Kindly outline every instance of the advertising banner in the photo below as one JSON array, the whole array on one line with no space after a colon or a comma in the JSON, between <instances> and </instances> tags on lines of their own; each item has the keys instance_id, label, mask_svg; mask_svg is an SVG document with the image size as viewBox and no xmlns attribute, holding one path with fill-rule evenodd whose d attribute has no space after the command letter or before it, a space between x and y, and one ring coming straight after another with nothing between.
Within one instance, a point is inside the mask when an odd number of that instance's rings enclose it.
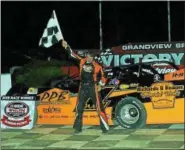
<instances>
[{"instance_id":1,"label":"advertising banner","mask_svg":"<svg viewBox=\"0 0 185 150\"><path fill-rule=\"evenodd\" d=\"M35 105L35 97L31 96L2 96L1 99L1 128L6 129L32 129L34 124Z\"/></svg>"},{"instance_id":2,"label":"advertising banner","mask_svg":"<svg viewBox=\"0 0 185 150\"><path fill-rule=\"evenodd\" d=\"M156 43L144 43L130 44L121 46L113 47L112 50L114 54L125 55L126 55L125 57L134 59L134 63L138 63L138 59L142 59L142 61L150 59L151 60L164 60L173 62L177 65L181 65L182 63L184 66L183 60L184 62L184 51L185 45L184 41L180 42L174 42ZM124 65L128 65L128 63L121 63ZM128 55L129 54L131 55Z\"/></svg>"},{"instance_id":3,"label":"advertising banner","mask_svg":"<svg viewBox=\"0 0 185 150\"><path fill-rule=\"evenodd\" d=\"M182 49L185 47L185 45L184 41L179 41L177 42L160 42L156 43L158 42L154 43L134 43L121 46L119 46L119 49L120 47L123 51L128 50L167 50ZM118 48L118 47L114 47L117 48Z\"/></svg>"},{"instance_id":4,"label":"advertising banner","mask_svg":"<svg viewBox=\"0 0 185 150\"><path fill-rule=\"evenodd\" d=\"M184 51L185 45L184 41L182 42L173 42L153 43L142 43L130 44L121 46L113 47L112 50L112 54L110 55L105 54L100 52L100 56L99 61L104 65L107 67L111 66L112 67L127 66L133 64L144 63L153 62L152 67L160 74L165 74L167 73L176 71L176 68L172 65L170 65L166 63L163 62L166 61L173 63L176 67L180 68L184 68Z\"/></svg>"},{"instance_id":5,"label":"advertising banner","mask_svg":"<svg viewBox=\"0 0 185 150\"><path fill-rule=\"evenodd\" d=\"M148 43L135 43L118 46L103 50L104 51L96 50L88 50L95 54L95 60L101 64L106 68L112 67L127 66L134 64L142 63L153 62L152 67L160 74L165 74L176 71L176 67L182 69L180 68L184 68L184 59L185 43L184 41L180 41L178 42L168 42ZM78 53L77 54L81 56L85 56L86 50L84 51L80 50L76 52ZM164 61L170 62L174 64L175 65L169 65L169 63L164 63ZM76 69L78 69L77 66ZM77 70L76 73L78 73Z\"/></svg>"}]
</instances>

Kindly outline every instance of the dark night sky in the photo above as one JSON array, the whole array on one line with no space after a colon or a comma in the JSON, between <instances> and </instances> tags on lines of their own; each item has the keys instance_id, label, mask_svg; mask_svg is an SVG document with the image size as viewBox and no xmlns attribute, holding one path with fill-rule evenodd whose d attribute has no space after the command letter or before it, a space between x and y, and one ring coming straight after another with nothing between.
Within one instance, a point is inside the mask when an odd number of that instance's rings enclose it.
<instances>
[{"instance_id":1,"label":"dark night sky","mask_svg":"<svg viewBox=\"0 0 185 150\"><path fill-rule=\"evenodd\" d=\"M1 12L2 16L2 33L1 37L2 41L2 54L4 48L26 49L33 48L38 48L38 42L48 21L53 9L55 9L64 37L73 48L80 49L86 48L95 49L99 48L99 25L98 6L98 2L61 2L2 2L2 8ZM166 41L168 40L167 15L167 2L103 2L102 5L103 30L104 38L103 36L104 48L105 48L122 44L127 40L134 42L147 42ZM184 2L173 2L171 4L171 11L172 41L180 41L184 40Z\"/></svg>"}]
</instances>

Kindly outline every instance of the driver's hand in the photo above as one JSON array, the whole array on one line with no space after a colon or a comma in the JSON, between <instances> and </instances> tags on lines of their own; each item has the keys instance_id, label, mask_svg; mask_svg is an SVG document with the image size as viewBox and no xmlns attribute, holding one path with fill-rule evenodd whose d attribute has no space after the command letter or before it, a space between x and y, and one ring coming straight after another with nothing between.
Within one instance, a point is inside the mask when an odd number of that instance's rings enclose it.
<instances>
[{"instance_id":1,"label":"driver's hand","mask_svg":"<svg viewBox=\"0 0 185 150\"><path fill-rule=\"evenodd\" d=\"M62 40L62 47L64 47L66 49L68 45L66 41L64 40Z\"/></svg>"}]
</instances>

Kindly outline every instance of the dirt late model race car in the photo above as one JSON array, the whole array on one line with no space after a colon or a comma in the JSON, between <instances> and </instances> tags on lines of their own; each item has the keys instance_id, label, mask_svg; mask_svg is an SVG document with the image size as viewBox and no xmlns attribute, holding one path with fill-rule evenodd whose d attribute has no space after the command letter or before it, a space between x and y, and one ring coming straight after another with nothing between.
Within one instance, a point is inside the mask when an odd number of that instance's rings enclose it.
<instances>
[{"instance_id":1,"label":"dirt late model race car","mask_svg":"<svg viewBox=\"0 0 185 150\"><path fill-rule=\"evenodd\" d=\"M112 74L108 81L107 85L104 86L100 92L108 119L110 125L118 124L125 128L138 128L142 127L146 124L157 124L180 123L184 123L184 69L178 69L176 66L176 71L162 75L157 73L157 72L149 67L149 64L139 65L130 65L129 67L119 68L112 68L111 72ZM47 87L38 88L30 87L31 88L23 87L16 92L16 88L14 87L7 92L7 96L18 95L26 95L35 96L38 101L37 112L37 124L58 124L69 125L74 123L75 115L75 108L77 101L79 82L79 80L74 80L73 77L63 77L65 78L52 80ZM83 121L84 125L99 125L99 118L95 107L92 103L90 99L88 99L85 105L83 117Z\"/></svg>"}]
</instances>

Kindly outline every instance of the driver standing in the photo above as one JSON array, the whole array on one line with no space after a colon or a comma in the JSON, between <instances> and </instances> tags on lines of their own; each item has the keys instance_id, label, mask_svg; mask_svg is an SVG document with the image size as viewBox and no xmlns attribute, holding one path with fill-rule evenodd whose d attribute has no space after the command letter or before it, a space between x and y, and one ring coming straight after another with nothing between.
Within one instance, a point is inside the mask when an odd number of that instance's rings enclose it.
<instances>
[{"instance_id":1,"label":"driver standing","mask_svg":"<svg viewBox=\"0 0 185 150\"><path fill-rule=\"evenodd\" d=\"M66 49L69 54L70 57L75 59L79 61L80 71L80 80L81 80L79 88L79 93L76 108L76 114L75 121L73 127L75 129L75 133L79 133L82 132L82 119L85 103L89 98L91 98L96 107L100 120L100 127L102 131L102 133L106 133L109 130L108 119L105 113L104 107L101 100L100 99L101 97L98 92L101 88L101 86L104 86L107 80L104 75L104 73L102 69L102 66L97 63L93 60L93 55L90 53L87 54L86 58L82 58L74 53L70 47L67 43L67 42L63 40L62 42L62 46ZM100 73L101 77L100 81L98 81L97 77Z\"/></svg>"}]
</instances>

